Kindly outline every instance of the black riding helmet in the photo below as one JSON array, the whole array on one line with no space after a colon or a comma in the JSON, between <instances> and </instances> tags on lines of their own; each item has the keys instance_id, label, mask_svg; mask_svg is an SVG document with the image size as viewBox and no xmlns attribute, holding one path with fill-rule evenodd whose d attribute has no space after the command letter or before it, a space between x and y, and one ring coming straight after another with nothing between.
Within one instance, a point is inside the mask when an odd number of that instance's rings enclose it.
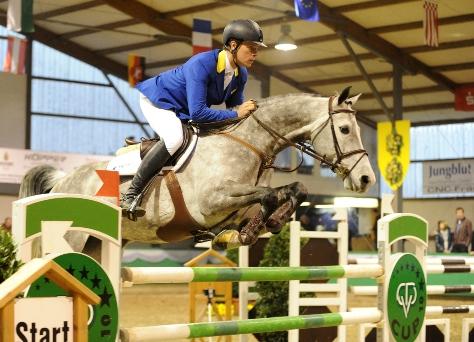
<instances>
[{"instance_id":1,"label":"black riding helmet","mask_svg":"<svg viewBox=\"0 0 474 342\"><path fill-rule=\"evenodd\" d=\"M248 19L241 19L232 21L224 28L223 35L223 43L226 47L230 39L235 39L239 42L239 46L243 41L251 42L263 47L267 47L263 42L263 35L262 31L260 27L255 21Z\"/></svg>"}]
</instances>

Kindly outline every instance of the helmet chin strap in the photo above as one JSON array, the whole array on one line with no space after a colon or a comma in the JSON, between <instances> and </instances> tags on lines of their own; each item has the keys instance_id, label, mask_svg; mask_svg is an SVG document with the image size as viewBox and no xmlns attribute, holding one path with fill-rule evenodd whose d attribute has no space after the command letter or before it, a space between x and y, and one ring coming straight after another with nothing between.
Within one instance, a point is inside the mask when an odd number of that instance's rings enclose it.
<instances>
[{"instance_id":1,"label":"helmet chin strap","mask_svg":"<svg viewBox=\"0 0 474 342\"><path fill-rule=\"evenodd\" d=\"M236 55L242 43L243 42L236 41L237 45L234 49L230 49L230 48L226 46L226 48L230 53L231 51L233 61L236 66L238 67L239 65L237 62Z\"/></svg>"}]
</instances>

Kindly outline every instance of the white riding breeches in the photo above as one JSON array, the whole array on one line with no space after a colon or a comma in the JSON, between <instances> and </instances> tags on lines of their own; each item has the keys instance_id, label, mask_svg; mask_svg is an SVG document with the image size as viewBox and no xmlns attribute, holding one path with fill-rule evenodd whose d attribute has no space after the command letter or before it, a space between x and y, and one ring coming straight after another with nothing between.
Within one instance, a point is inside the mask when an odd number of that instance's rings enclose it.
<instances>
[{"instance_id":1,"label":"white riding breeches","mask_svg":"<svg viewBox=\"0 0 474 342\"><path fill-rule=\"evenodd\" d=\"M157 133L164 142L167 149L171 156L180 148L183 142L183 130L181 121L172 110L161 109L155 106L147 97L140 93L140 99L139 103L142 111L151 128Z\"/></svg>"}]
</instances>

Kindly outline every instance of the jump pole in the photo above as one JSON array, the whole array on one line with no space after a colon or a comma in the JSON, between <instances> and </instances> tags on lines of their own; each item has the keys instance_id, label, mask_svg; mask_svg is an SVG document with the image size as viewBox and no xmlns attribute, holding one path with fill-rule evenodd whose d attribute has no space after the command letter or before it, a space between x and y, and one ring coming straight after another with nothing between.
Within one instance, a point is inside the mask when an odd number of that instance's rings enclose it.
<instances>
[{"instance_id":1,"label":"jump pole","mask_svg":"<svg viewBox=\"0 0 474 342\"><path fill-rule=\"evenodd\" d=\"M363 311L321 314L297 316L293 317L280 317L253 319L249 320L228 321L208 323L176 324L135 328L130 328L122 329L120 337L122 342L147 342L191 338L244 334L271 332L313 328L365 323L373 323L378 322L382 319L383 313L376 309L369 309Z\"/></svg>"}]
</instances>

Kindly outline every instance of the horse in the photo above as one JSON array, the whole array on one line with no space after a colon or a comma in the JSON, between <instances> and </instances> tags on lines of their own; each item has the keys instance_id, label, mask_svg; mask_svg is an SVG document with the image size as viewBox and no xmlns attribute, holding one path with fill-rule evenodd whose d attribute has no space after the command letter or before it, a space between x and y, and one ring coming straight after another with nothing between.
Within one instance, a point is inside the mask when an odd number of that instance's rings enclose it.
<instances>
[{"instance_id":1,"label":"horse","mask_svg":"<svg viewBox=\"0 0 474 342\"><path fill-rule=\"evenodd\" d=\"M195 238L212 241L212 246L217 249L230 249L253 244L261 233L267 231L277 233L307 196L307 191L303 183L297 182L276 188L269 187L273 164L277 154L289 146L294 146L331 167L343 181L345 189L362 193L375 183L375 175L361 141L359 128L353 107L360 95L349 98L347 87L341 94L328 97L305 93L281 95L259 100L257 109L248 117L216 132L200 135L191 157L176 174L172 173L171 182L163 181L164 177L155 177L147 187L141 202L146 211L145 215L135 221L122 217L122 237L124 244L134 241L157 244ZM102 184L95 171L106 168L106 162L85 164L66 174L50 166L37 166L26 173L20 186L20 198L48 192L94 195ZM98 242L79 233L69 232L66 237L74 250L97 255ZM130 179L120 185L120 192L124 192L130 184ZM252 215L248 216L250 207L257 208ZM169 189L174 187L179 190L177 196Z\"/></svg>"}]
</instances>

